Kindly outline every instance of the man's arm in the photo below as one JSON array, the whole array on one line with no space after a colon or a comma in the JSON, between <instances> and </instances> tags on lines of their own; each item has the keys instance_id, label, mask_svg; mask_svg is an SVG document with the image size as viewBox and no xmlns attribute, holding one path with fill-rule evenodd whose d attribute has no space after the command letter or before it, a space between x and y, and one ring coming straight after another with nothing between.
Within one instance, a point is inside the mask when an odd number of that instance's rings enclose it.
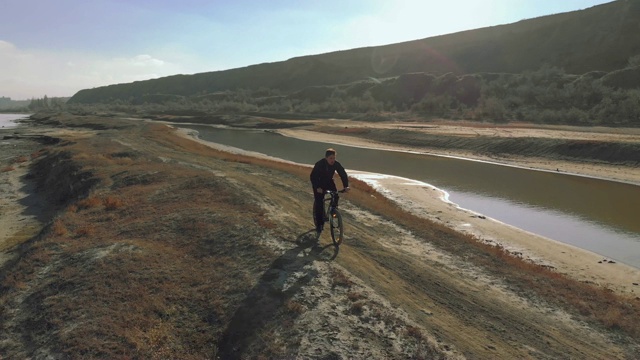
<instances>
[{"instance_id":1,"label":"man's arm","mask_svg":"<svg viewBox=\"0 0 640 360\"><path fill-rule=\"evenodd\" d=\"M335 167L337 172L341 179L343 186L343 188L348 188L349 186L348 176L345 169L344 168L340 163L336 161L336 165Z\"/></svg>"},{"instance_id":2,"label":"man's arm","mask_svg":"<svg viewBox=\"0 0 640 360\"><path fill-rule=\"evenodd\" d=\"M320 187L319 171L319 162L317 162L312 170L310 174L310 180L312 184L314 191L319 187Z\"/></svg>"}]
</instances>

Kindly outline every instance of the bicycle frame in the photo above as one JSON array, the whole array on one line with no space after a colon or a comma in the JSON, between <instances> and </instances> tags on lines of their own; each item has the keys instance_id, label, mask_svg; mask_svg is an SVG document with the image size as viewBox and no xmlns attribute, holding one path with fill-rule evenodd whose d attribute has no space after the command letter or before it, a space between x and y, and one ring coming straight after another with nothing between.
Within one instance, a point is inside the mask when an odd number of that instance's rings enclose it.
<instances>
[{"instance_id":1,"label":"bicycle frame","mask_svg":"<svg viewBox=\"0 0 640 360\"><path fill-rule=\"evenodd\" d=\"M327 219L329 214L331 214L333 209L337 207L336 203L338 198L338 194L340 193L344 193L345 191L343 188L342 190L336 191L330 190L326 190L324 194L325 195L324 199L324 203L329 203L324 205L323 204L324 218ZM328 197L326 196L329 195Z\"/></svg>"},{"instance_id":2,"label":"bicycle frame","mask_svg":"<svg viewBox=\"0 0 640 360\"><path fill-rule=\"evenodd\" d=\"M335 246L338 246L342 243L344 230L343 225L342 216L338 208L337 199L338 201L338 193L346 191L344 189L340 191L325 191L325 195L324 201L328 203L327 205L323 204L324 221L330 223L330 230L331 236Z\"/></svg>"}]
</instances>

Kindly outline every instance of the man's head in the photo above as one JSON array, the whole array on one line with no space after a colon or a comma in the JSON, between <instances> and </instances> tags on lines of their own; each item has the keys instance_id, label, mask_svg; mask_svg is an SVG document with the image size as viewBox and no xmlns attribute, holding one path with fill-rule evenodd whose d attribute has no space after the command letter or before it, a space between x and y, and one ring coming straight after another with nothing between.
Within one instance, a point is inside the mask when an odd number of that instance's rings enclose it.
<instances>
[{"instance_id":1,"label":"man's head","mask_svg":"<svg viewBox=\"0 0 640 360\"><path fill-rule=\"evenodd\" d=\"M325 153L325 157L329 165L333 165L335 163L336 157L336 152L334 149L330 148L328 149L327 149Z\"/></svg>"}]
</instances>

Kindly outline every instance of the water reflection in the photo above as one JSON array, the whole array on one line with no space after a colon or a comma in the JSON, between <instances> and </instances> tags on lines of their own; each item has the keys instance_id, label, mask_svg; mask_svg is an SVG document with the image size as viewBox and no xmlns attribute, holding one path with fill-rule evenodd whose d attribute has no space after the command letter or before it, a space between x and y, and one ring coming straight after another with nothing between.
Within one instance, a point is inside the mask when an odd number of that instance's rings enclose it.
<instances>
[{"instance_id":1,"label":"water reflection","mask_svg":"<svg viewBox=\"0 0 640 360\"><path fill-rule=\"evenodd\" d=\"M17 126L19 124L15 122L15 120L22 119L29 116L30 115L22 114L0 114L0 128L13 128Z\"/></svg>"},{"instance_id":2,"label":"water reflection","mask_svg":"<svg viewBox=\"0 0 640 360\"><path fill-rule=\"evenodd\" d=\"M550 172L535 171L480 162L418 154L351 147L326 143L300 140L262 131L219 129L203 126L187 126L199 131L202 139L247 150L258 152L300 163L311 164L323 156L325 148L332 146L338 150L338 158L347 168L376 173L389 174L422 181L446 190L450 195L450 200L463 207L538 234L593 251L632 265L640 267L640 222L637 217L640 212L640 186Z\"/></svg>"},{"instance_id":3,"label":"water reflection","mask_svg":"<svg viewBox=\"0 0 640 360\"><path fill-rule=\"evenodd\" d=\"M465 203L464 207L522 229L597 253L602 254L633 266L640 267L640 238L638 234L624 232L601 223L594 223L579 217L559 211L550 209L543 209L521 203L517 203L503 199L495 199L470 193L456 193L450 196L450 200L456 204Z\"/></svg>"}]
</instances>

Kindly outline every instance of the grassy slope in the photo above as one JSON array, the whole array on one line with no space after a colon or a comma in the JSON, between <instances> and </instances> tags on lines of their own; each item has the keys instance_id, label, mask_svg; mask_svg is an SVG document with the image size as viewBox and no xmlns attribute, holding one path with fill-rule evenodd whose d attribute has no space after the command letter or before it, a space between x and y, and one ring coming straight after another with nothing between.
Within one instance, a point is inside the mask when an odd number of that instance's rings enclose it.
<instances>
[{"instance_id":1,"label":"grassy slope","mask_svg":"<svg viewBox=\"0 0 640 360\"><path fill-rule=\"evenodd\" d=\"M104 129L95 135L47 148L33 169L43 191L59 213L39 236L21 247L19 260L1 270L0 301L4 310L0 315L0 352L17 358L53 354L92 357L179 358L203 358L218 355L238 356L236 349L245 349L245 354L281 356L299 351L300 334L293 330L305 306L297 296L273 285L282 269L305 272L309 264L324 259L324 249L306 249L298 244L310 226L308 216L307 169L221 153L176 136L162 125L136 125L98 119L59 119L64 125ZM483 335L491 327L515 326L508 331L559 356L568 350L579 356L579 341L568 334L556 335L577 348L567 350L562 342L544 344L547 329L524 311L493 317L501 303L462 291L465 286L447 287L451 274L438 266L416 263L416 259L391 251L374 240L379 229L369 229L347 216L353 235L364 239L344 246L334 260L396 304L400 304L429 330L439 332L445 340L455 342L469 356L486 356L493 351L516 357L524 354L497 338L497 350L488 350L483 343L464 343L459 336ZM640 315L632 299L618 298L605 290L578 283L478 243L471 239L403 212L380 197L362 183L356 183L348 202L391 219L436 246L479 266L533 298L541 298L637 342L640 332L634 320ZM329 262L334 297L341 288L352 314L358 315L363 302L360 293L349 289L351 281ZM423 314L415 296L423 292L441 302L452 302L444 321ZM319 276L311 272L299 279L294 289L298 291ZM447 323L457 323L463 334L448 333ZM443 353L435 347L423 351L433 357ZM600 350L602 355L616 353L614 345ZM367 313L370 322L387 317ZM267 245L269 239L282 247L281 251ZM402 356L389 347L387 356ZM472 318L456 318L468 313Z\"/></svg>"}]
</instances>

